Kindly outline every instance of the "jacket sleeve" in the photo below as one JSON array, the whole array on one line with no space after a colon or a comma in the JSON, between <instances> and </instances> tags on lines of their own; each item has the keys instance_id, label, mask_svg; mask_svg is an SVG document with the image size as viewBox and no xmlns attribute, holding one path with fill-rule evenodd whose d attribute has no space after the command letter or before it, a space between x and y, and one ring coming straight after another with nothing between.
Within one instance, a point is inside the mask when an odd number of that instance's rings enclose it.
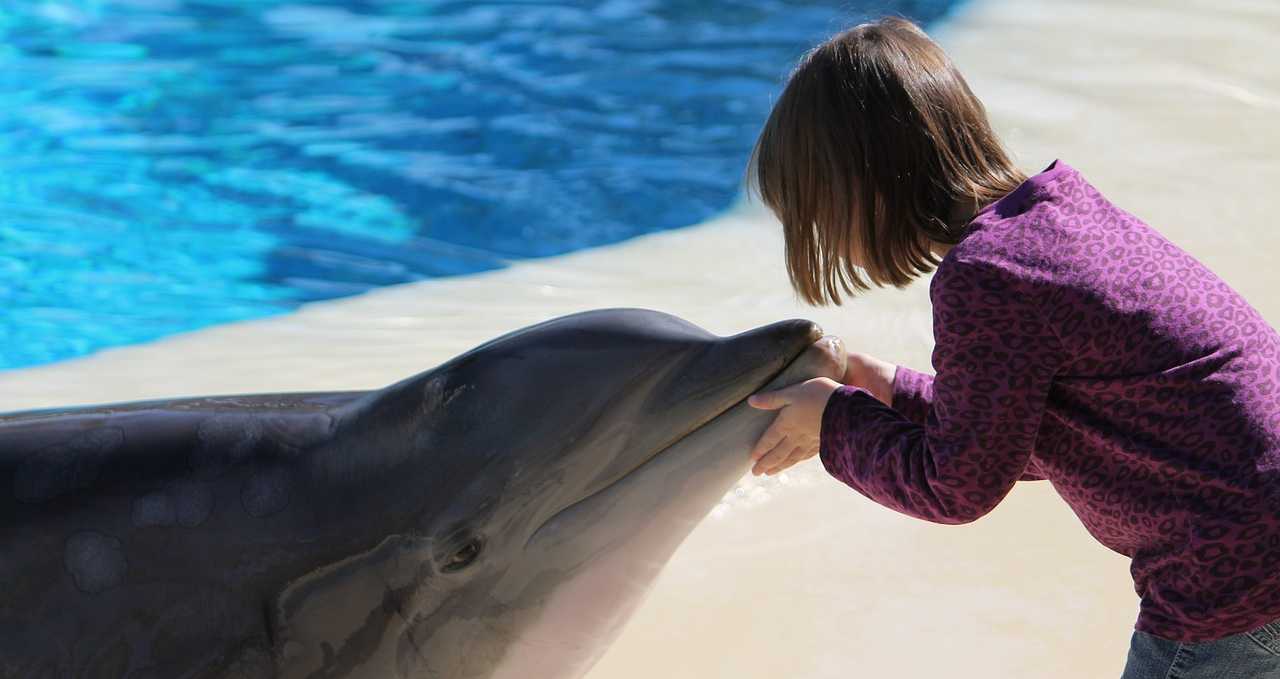
<instances>
[{"instance_id":1,"label":"jacket sleeve","mask_svg":"<svg viewBox=\"0 0 1280 679\"><path fill-rule=\"evenodd\" d=\"M896 368L892 385L892 407L914 423L922 425L926 424L928 415L932 407L934 376L900 365Z\"/></svg>"},{"instance_id":2,"label":"jacket sleeve","mask_svg":"<svg viewBox=\"0 0 1280 679\"><path fill-rule=\"evenodd\" d=\"M896 369L892 386L892 408L913 422L922 426L926 425L933 402L933 386L934 376L900 365ZM1044 476L1037 466L1034 457L1029 462L1019 480L1024 481L1045 480Z\"/></svg>"},{"instance_id":3,"label":"jacket sleeve","mask_svg":"<svg viewBox=\"0 0 1280 679\"><path fill-rule=\"evenodd\" d=\"M1049 389L1064 357L1061 343L1040 311L1039 296L1033 284L1000 265L954 260L938 270L931 285L935 342L932 360L936 374L927 388L922 374L903 373L904 394L900 404L895 381L894 407L887 407L861 388L844 386L833 392L822 414L819 457L829 473L876 502L909 515L940 523L963 523L975 520L992 510L1021 478L1041 478L1036 468L1028 469Z\"/></svg>"}]
</instances>

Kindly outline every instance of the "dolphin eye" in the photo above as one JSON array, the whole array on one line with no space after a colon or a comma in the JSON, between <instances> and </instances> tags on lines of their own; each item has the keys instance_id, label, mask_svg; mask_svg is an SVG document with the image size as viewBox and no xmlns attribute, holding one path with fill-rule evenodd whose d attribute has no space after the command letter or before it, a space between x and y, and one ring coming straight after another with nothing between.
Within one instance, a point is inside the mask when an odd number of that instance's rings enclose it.
<instances>
[{"instance_id":1,"label":"dolphin eye","mask_svg":"<svg viewBox=\"0 0 1280 679\"><path fill-rule=\"evenodd\" d=\"M463 569L473 563L482 551L482 541L478 538L472 538L452 554L441 567L444 572L455 572Z\"/></svg>"}]
</instances>

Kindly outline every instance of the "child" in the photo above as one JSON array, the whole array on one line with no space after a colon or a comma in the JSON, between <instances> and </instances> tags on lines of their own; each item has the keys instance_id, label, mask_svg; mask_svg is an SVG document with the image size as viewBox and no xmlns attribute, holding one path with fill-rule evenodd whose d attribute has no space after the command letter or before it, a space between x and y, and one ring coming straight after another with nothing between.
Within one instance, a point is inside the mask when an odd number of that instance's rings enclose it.
<instances>
[{"instance_id":1,"label":"child","mask_svg":"<svg viewBox=\"0 0 1280 679\"><path fill-rule=\"evenodd\" d=\"M811 304L835 303L874 284L902 286L936 267L930 288L934 325L933 376L854 353L843 385L824 378L751 397L752 406L780 412L752 452L755 473L774 473L817 453L829 473L883 506L938 523L970 523L992 510L1019 480L1049 480L1097 540L1130 558L1140 605L1124 679L1280 676L1280 335L1216 275L1143 222L1109 203L1079 172L1059 160L1029 179L1015 168L991 130L984 109L941 49L906 19L886 19L847 30L810 51L793 72L751 154L755 188L784 226L787 269L794 288Z\"/></svg>"}]
</instances>

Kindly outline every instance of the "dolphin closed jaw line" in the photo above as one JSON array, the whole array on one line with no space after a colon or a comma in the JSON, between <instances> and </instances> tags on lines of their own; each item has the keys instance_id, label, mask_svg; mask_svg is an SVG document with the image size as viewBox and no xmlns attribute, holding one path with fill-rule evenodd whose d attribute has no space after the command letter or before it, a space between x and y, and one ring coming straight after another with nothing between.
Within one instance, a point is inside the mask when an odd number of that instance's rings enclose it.
<instances>
[{"instance_id":1,"label":"dolphin closed jaw line","mask_svg":"<svg viewBox=\"0 0 1280 679\"><path fill-rule=\"evenodd\" d=\"M687 430L659 447L601 488L557 511L551 520L566 511L570 511L577 505L607 492L619 483L624 481L628 476L677 445L689 435L735 406L744 402L746 398L777 378L795 358L815 342L823 337L822 328L808 321L793 321L784 323L807 323L806 345L796 348L777 369L761 378L758 374L758 370L745 369L728 381L736 387L732 402L722 409L703 416L691 423ZM721 385L710 385L706 391L722 388ZM720 341L731 342L736 338L730 337ZM530 542L537 536L536 532L530 536Z\"/></svg>"}]
</instances>

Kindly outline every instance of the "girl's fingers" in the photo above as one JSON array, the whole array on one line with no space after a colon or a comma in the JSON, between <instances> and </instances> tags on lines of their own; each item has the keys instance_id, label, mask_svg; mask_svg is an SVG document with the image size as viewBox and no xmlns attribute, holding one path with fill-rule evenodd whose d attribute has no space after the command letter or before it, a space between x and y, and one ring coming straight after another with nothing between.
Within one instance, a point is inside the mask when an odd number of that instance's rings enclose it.
<instances>
[{"instance_id":1,"label":"girl's fingers","mask_svg":"<svg viewBox=\"0 0 1280 679\"><path fill-rule=\"evenodd\" d=\"M753 472L757 474L763 474L790 450L791 444L784 438L762 456L754 465Z\"/></svg>"},{"instance_id":2,"label":"girl's fingers","mask_svg":"<svg viewBox=\"0 0 1280 679\"><path fill-rule=\"evenodd\" d=\"M816 447L812 445L807 445L798 447L794 450L788 462L788 467L793 466L816 455L818 451Z\"/></svg>"},{"instance_id":3,"label":"girl's fingers","mask_svg":"<svg viewBox=\"0 0 1280 679\"><path fill-rule=\"evenodd\" d=\"M758 440L751 452L750 457L751 462L756 462L773 449L781 441L786 438L783 428L780 424L780 417L778 417Z\"/></svg>"},{"instance_id":4,"label":"girl's fingers","mask_svg":"<svg viewBox=\"0 0 1280 679\"><path fill-rule=\"evenodd\" d=\"M793 385L780 389L757 393L749 396L748 401L749 405L758 409L775 410L779 409L793 402L797 387L802 385Z\"/></svg>"},{"instance_id":5,"label":"girl's fingers","mask_svg":"<svg viewBox=\"0 0 1280 679\"><path fill-rule=\"evenodd\" d=\"M755 463L752 469L752 473L758 475L763 473L781 459L789 452L792 446L785 437L763 454L759 460Z\"/></svg>"},{"instance_id":6,"label":"girl's fingers","mask_svg":"<svg viewBox=\"0 0 1280 679\"><path fill-rule=\"evenodd\" d=\"M799 446L797 449L797 457L795 458L793 463L797 463L814 456L819 452L819 440L810 440L804 445Z\"/></svg>"},{"instance_id":7,"label":"girl's fingers","mask_svg":"<svg viewBox=\"0 0 1280 679\"><path fill-rule=\"evenodd\" d=\"M768 470L765 474L772 475L784 470L804 459L805 448L799 446L794 446L785 457L779 457L778 462Z\"/></svg>"},{"instance_id":8,"label":"girl's fingers","mask_svg":"<svg viewBox=\"0 0 1280 679\"><path fill-rule=\"evenodd\" d=\"M816 444L811 443L806 445L795 446L785 460L780 464L766 472L770 475L778 473L807 459L819 453Z\"/></svg>"}]
</instances>

